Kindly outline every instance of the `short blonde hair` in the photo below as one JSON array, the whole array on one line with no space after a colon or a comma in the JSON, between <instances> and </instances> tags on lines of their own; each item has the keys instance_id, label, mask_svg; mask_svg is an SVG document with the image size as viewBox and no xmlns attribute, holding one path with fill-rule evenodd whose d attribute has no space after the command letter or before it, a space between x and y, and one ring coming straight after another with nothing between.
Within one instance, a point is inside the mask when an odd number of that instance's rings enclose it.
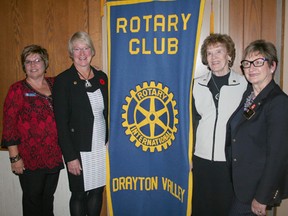
<instances>
[{"instance_id":1,"label":"short blonde hair","mask_svg":"<svg viewBox=\"0 0 288 216\"><path fill-rule=\"evenodd\" d=\"M68 43L68 49L70 58L74 59L73 58L73 46L76 41L80 41L84 43L91 49L92 55L93 57L95 54L95 50L93 42L91 38L88 33L81 31L77 31L79 32L74 33L70 39Z\"/></svg>"}]
</instances>

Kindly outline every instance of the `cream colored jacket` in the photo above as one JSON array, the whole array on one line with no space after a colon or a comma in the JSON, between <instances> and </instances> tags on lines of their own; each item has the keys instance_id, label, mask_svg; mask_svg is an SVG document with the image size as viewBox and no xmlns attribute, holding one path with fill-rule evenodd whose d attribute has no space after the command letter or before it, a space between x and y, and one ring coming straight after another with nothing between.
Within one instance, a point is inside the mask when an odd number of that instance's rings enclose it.
<instances>
[{"instance_id":1,"label":"cream colored jacket","mask_svg":"<svg viewBox=\"0 0 288 216\"><path fill-rule=\"evenodd\" d=\"M212 94L207 86L211 78L211 72L208 73L194 80L193 93L194 102L193 104L194 108L193 115L200 115L200 120L196 124L198 128L194 128L194 136L196 133L194 148L194 155L204 159L216 161L226 161L224 148L225 150L226 125L229 118L238 106L242 98L243 93L247 87L247 82L245 77L231 70L228 82L230 84L223 86L220 90L220 94L218 106L218 111L216 108L214 103Z\"/></svg>"}]
</instances>

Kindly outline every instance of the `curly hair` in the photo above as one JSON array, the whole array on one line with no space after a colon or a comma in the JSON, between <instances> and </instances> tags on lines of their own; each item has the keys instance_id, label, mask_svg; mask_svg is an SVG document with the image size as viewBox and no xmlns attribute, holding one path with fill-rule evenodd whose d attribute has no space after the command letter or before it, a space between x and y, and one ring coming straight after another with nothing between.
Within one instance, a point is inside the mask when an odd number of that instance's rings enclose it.
<instances>
[{"instance_id":1,"label":"curly hair","mask_svg":"<svg viewBox=\"0 0 288 216\"><path fill-rule=\"evenodd\" d=\"M228 54L231 58L231 59L228 64L228 65L230 69L233 65L235 58L236 52L235 45L231 37L226 34L222 34L214 33L216 34L212 34L207 37L206 38L203 43L201 47L201 59L203 64L207 66L208 65L207 56L207 49L209 46L219 44L217 43L224 45L226 49Z\"/></svg>"}]
</instances>

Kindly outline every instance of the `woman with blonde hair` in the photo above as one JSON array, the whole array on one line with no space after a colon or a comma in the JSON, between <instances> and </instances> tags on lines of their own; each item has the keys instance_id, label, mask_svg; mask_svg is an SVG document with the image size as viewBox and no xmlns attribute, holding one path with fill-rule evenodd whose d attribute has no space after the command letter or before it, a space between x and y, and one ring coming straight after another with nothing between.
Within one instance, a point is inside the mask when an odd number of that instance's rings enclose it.
<instances>
[{"instance_id":1,"label":"woman with blonde hair","mask_svg":"<svg viewBox=\"0 0 288 216\"><path fill-rule=\"evenodd\" d=\"M59 137L59 144L62 150L68 173L69 185L71 193L70 206L70 212L72 216L80 216L91 215L95 216L100 215L102 204L102 196L106 180L106 144L108 137L107 123L108 103L108 81L105 73L92 67L91 62L95 54L94 45L89 35L85 32L76 32L69 41L68 48L70 57L73 62L72 66L57 76L55 82L53 90L54 108Z\"/></svg>"}]
</instances>

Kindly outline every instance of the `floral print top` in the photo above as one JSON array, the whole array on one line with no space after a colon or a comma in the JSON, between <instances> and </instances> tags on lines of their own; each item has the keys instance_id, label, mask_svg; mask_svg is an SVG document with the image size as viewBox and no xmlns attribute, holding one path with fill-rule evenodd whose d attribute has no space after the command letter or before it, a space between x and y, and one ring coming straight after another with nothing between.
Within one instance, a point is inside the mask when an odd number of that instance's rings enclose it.
<instances>
[{"instance_id":1,"label":"floral print top","mask_svg":"<svg viewBox=\"0 0 288 216\"><path fill-rule=\"evenodd\" d=\"M51 169L63 166L62 155L60 148L58 144L58 139L55 119L52 104L52 97L43 95L31 87L24 79L11 85L4 103L3 116L3 121L2 146L6 147L14 145L18 145L18 150L24 162L25 169L33 170L46 168ZM51 90L54 82L54 78L45 78Z\"/></svg>"}]
</instances>

